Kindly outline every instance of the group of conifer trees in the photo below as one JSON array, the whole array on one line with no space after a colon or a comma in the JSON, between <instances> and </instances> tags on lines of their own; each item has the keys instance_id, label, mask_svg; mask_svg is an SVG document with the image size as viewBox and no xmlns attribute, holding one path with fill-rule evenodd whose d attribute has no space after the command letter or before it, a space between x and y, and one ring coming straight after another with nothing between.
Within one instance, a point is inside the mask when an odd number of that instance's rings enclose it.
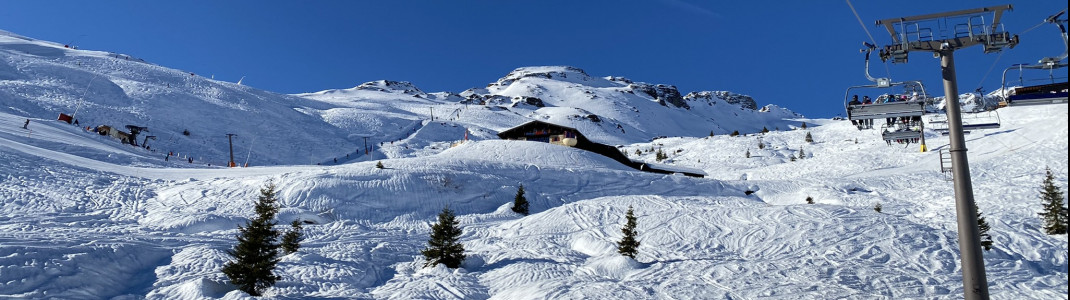
<instances>
[{"instance_id":1,"label":"group of conifer trees","mask_svg":"<svg viewBox=\"0 0 1070 300\"><path fill-rule=\"evenodd\" d=\"M273 286L280 277L274 273L276 265L279 261L279 249L288 254L298 251L302 237L300 221L294 220L291 224L291 229L284 234L274 228L278 223L274 220L279 208L274 184L269 184L260 190L260 195L254 209L256 217L246 222L245 226L239 226L238 242L233 249L226 251L234 259L225 264L222 270L229 280L241 290L253 296L259 296L267 288ZM279 240L281 234L281 243Z\"/></svg>"},{"instance_id":2,"label":"group of conifer trees","mask_svg":"<svg viewBox=\"0 0 1070 300\"><path fill-rule=\"evenodd\" d=\"M243 226L239 226L238 244L226 252L234 259L225 264L222 271L239 289L253 296L259 296L281 278L273 272L279 260L279 249L289 255L297 251L303 238L301 231L301 222L295 219L291 224L291 229L282 235L275 227L278 223L274 220L279 208L274 184L269 184L260 190L260 195L254 209L257 215ZM427 248L421 251L426 261L423 267L431 267L441 263L450 268L458 268L466 258L463 245L459 241L462 231L453 211L446 206L438 216L438 222L432 225ZM1043 219L1043 227L1046 234L1067 234L1067 208L1063 203L1063 193L1059 187L1055 185L1052 172L1048 168L1041 190L1041 197L1044 207L1039 214ZM624 236L617 242L619 254L635 259L640 242L636 238L637 221L631 205L625 215L626 223L621 231ZM528 215L530 205L525 196L524 186L519 185L511 210L519 214ZM982 247L986 250L990 250L993 242L988 232L990 228L979 210L975 206L982 242ZM808 196L806 202L814 205L813 198ZM874 208L877 212L881 211L879 202Z\"/></svg>"}]
</instances>

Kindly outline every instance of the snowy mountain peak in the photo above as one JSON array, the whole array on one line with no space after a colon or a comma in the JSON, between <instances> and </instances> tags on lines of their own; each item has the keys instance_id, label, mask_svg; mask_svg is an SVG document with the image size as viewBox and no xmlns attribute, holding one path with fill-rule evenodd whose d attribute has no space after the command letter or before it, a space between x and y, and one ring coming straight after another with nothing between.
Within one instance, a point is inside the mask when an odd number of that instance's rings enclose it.
<instances>
[{"instance_id":1,"label":"snowy mountain peak","mask_svg":"<svg viewBox=\"0 0 1070 300\"><path fill-rule=\"evenodd\" d=\"M409 82L405 81L378 80L376 81L366 82L354 88L357 90L364 90L384 92L392 92L396 93L398 92L406 94L424 94L424 92L422 91L413 84Z\"/></svg>"},{"instance_id":2,"label":"snowy mountain peak","mask_svg":"<svg viewBox=\"0 0 1070 300\"><path fill-rule=\"evenodd\" d=\"M590 81L591 77L583 70L579 68L568 66L534 66L532 67L522 67L514 70L496 82L491 84L493 86L507 86L521 79L530 77L541 78L572 82L581 82Z\"/></svg>"}]
</instances>

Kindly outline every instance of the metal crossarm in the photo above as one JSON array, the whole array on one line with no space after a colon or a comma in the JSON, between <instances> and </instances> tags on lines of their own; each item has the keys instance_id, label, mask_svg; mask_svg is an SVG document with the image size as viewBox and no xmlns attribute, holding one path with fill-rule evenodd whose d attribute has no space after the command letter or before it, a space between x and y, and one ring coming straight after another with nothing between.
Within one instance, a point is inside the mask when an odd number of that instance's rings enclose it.
<instances>
[{"instance_id":1,"label":"metal crossarm","mask_svg":"<svg viewBox=\"0 0 1070 300\"><path fill-rule=\"evenodd\" d=\"M876 21L877 26L883 26L891 35L893 43L880 50L879 55L883 62L891 59L896 63L907 63L907 54L911 51L924 51L933 52L948 49L964 48L976 45L984 45L984 52L988 53L1000 51L1006 47L1012 48L1018 44L1018 37L1002 30L1000 21L1003 11L1013 9L1012 5L1003 5L941 13L929 14L909 17L884 19ZM932 32L953 33L949 36L935 37ZM990 13L994 15L991 21L986 23L983 16ZM949 19L956 19L956 22L948 22ZM953 27L947 26L953 23Z\"/></svg>"}]
</instances>

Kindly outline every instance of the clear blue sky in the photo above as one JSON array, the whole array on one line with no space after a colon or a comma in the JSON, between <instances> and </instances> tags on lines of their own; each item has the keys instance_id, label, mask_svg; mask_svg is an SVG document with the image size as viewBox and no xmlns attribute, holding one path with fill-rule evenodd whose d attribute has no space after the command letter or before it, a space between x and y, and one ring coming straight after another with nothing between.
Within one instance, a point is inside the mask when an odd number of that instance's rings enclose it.
<instances>
[{"instance_id":1,"label":"clear blue sky","mask_svg":"<svg viewBox=\"0 0 1070 300\"><path fill-rule=\"evenodd\" d=\"M232 82L246 75L245 84L272 92L297 93L352 87L368 81L384 79L412 82L427 92L448 91L459 92L472 87L482 87L520 66L567 65L580 67L593 76L624 76L638 81L676 85L684 93L701 90L727 90L754 96L760 105L775 103L812 117L830 117L842 113L842 97L847 86L870 83L864 78L861 42L870 40L845 1L696 1L692 0L610 1L387 1L37 1L0 1L0 29L34 38L76 45L82 49L109 51L132 55L160 65ZM1005 29L1015 34L1025 31L1067 6L1065 1L880 1L854 0L853 5L880 46L891 42L887 32L875 26L874 20L1005 4L1015 4L1015 9L1004 16ZM983 54L979 46L956 52L960 93L983 87L987 92L999 87L1002 70L1014 63L1035 63L1040 57L1058 55L1065 49L1054 25L1046 24L1021 35L1021 45L1002 54ZM909 64L874 64L872 74L884 78L888 69L894 81L922 80L933 94L942 95L938 60L925 53L912 53Z\"/></svg>"}]
</instances>

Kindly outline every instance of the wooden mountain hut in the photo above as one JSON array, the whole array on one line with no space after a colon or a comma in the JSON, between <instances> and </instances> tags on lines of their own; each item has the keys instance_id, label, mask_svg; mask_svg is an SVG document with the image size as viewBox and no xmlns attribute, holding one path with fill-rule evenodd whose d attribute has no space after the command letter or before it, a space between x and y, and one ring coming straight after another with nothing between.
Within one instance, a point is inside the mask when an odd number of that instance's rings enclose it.
<instances>
[{"instance_id":1,"label":"wooden mountain hut","mask_svg":"<svg viewBox=\"0 0 1070 300\"><path fill-rule=\"evenodd\" d=\"M659 168L654 165L641 162L632 161L616 147L595 142L587 138L575 128L534 120L503 131L498 134L501 139L542 142L571 147L597 153L615 160L625 165L642 171L666 174L678 173L693 177L704 177L704 173L700 170L677 168L670 170L666 168Z\"/></svg>"}]
</instances>

